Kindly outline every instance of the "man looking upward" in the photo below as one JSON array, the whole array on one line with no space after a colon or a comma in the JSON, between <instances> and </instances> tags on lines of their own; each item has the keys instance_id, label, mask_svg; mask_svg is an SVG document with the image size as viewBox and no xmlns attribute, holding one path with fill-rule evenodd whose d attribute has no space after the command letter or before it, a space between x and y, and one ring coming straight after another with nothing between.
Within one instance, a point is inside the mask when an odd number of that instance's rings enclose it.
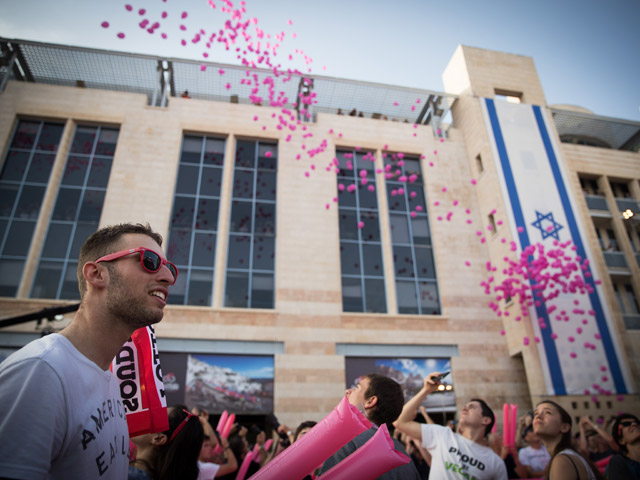
<instances>
[{"instance_id":1,"label":"man looking upward","mask_svg":"<svg viewBox=\"0 0 640 480\"><path fill-rule=\"evenodd\" d=\"M118 381L109 369L111 362L135 330L161 321L170 286L176 282L178 272L174 265L166 260L161 248L162 237L142 224L122 224L101 229L91 235L80 249L77 273L81 298L81 304L72 322L59 333L48 335L32 342L8 357L0 366L0 410L3 414L0 427L0 478L99 479L122 479L127 477L129 440L126 418Z\"/></svg>"},{"instance_id":2,"label":"man looking upward","mask_svg":"<svg viewBox=\"0 0 640 480\"><path fill-rule=\"evenodd\" d=\"M504 462L488 447L482 444L495 423L495 417L492 411L482 399L473 399L463 407L460 416L459 427L463 434L456 434L449 428L433 424L420 424L414 420L418 408L428 395L436 391L439 384L440 372L434 372L425 378L423 386L415 396L405 404L399 417L394 424L398 430L419 440L432 456L430 477L449 480L466 479L489 480L487 479L507 480L507 472Z\"/></svg>"}]
</instances>

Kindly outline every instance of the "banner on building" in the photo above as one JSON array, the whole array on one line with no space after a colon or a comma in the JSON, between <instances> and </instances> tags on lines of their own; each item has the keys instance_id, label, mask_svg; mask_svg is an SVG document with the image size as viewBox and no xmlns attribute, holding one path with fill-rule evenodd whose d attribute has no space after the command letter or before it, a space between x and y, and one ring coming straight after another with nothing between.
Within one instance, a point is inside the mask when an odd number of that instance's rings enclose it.
<instances>
[{"instance_id":1,"label":"banner on building","mask_svg":"<svg viewBox=\"0 0 640 480\"><path fill-rule=\"evenodd\" d=\"M554 241L563 242L572 241L576 258L593 260L564 166L545 110L537 106L484 99L482 106L504 199L507 206L507 216L520 253L531 245L543 244L547 250L553 249ZM624 394L629 392L630 376L620 356L621 349L606 300L595 269L589 267L578 273L584 275L584 282L590 286L591 294L562 293L552 302L538 301L528 309L535 335L540 339L538 348L548 395L560 395L593 393L594 380L599 391ZM554 321L553 309L564 312L573 321ZM532 287L535 280L528 279ZM578 336L576 324L581 329Z\"/></svg>"}]
</instances>

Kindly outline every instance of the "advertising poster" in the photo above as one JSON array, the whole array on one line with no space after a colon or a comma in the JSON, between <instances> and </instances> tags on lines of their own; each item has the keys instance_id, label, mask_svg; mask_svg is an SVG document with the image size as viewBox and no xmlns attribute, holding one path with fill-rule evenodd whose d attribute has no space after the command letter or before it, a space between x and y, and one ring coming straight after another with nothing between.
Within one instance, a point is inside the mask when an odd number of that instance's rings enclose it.
<instances>
[{"instance_id":1,"label":"advertising poster","mask_svg":"<svg viewBox=\"0 0 640 480\"><path fill-rule=\"evenodd\" d=\"M163 368L165 389L167 393L167 405L180 404L207 410L210 414L219 414L226 410L235 413L261 414L273 412L274 370L273 356L160 353Z\"/></svg>"},{"instance_id":2,"label":"advertising poster","mask_svg":"<svg viewBox=\"0 0 640 480\"><path fill-rule=\"evenodd\" d=\"M422 387L424 378L432 372L451 372L450 358L390 358L360 357L346 357L346 387L351 388L357 384L359 377L371 373L378 373L392 378L401 384L405 398L405 402L412 398ZM456 411L455 392L452 382L452 375L450 374L441 381L445 389L429 395L423 404L429 412L452 412Z\"/></svg>"}]
</instances>

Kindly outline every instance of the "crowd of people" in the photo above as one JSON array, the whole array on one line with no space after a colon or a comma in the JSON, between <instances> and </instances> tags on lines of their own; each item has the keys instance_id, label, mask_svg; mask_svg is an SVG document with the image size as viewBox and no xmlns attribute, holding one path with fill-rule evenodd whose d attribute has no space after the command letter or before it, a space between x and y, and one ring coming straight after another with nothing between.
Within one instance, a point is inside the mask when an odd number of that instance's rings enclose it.
<instances>
[{"instance_id":1,"label":"crowd of people","mask_svg":"<svg viewBox=\"0 0 640 480\"><path fill-rule=\"evenodd\" d=\"M134 331L161 321L169 289L177 280L178 270L162 253L162 238L147 225L123 224L97 230L81 247L77 273L82 302L73 321L59 333L44 336L17 351L0 364L0 478L19 479L45 478L52 479L86 478L148 480L209 480L214 478L244 480L272 462L315 427L315 421L302 422L295 430L277 424L271 439L257 426L233 425L227 433L213 428L208 412L173 404L167 411L167 430L130 437L120 382L109 366ZM305 477L313 479L337 468L379 432L394 431L393 448L407 461L388 468L377 477L384 480L545 478L554 480L619 479L640 479L640 425L636 415L622 414L603 427L583 416L574 437L570 414L551 399L540 402L530 416L521 418L515 445L506 444L493 430L497 417L482 398L471 398L460 411L456 422L443 426L435 424L421 405L427 396L437 390L443 375L436 371L426 377L420 391L406 403L401 386L392 378L372 373L360 378L355 387L345 391L350 408L359 411L372 426L353 438Z\"/></svg>"}]
</instances>

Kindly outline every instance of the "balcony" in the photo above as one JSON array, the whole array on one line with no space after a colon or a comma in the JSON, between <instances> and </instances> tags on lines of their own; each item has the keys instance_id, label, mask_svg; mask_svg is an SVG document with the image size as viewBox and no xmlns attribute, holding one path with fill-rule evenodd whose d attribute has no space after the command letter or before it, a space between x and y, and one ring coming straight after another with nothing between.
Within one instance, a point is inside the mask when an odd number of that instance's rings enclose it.
<instances>
[{"instance_id":1,"label":"balcony","mask_svg":"<svg viewBox=\"0 0 640 480\"><path fill-rule=\"evenodd\" d=\"M603 252L605 260L607 266L613 268L618 268L627 269L629 268L623 252L617 251L605 251Z\"/></svg>"},{"instance_id":2,"label":"balcony","mask_svg":"<svg viewBox=\"0 0 640 480\"><path fill-rule=\"evenodd\" d=\"M625 322L625 327L629 330L640 330L640 314L623 314L624 324Z\"/></svg>"},{"instance_id":3,"label":"balcony","mask_svg":"<svg viewBox=\"0 0 640 480\"><path fill-rule=\"evenodd\" d=\"M608 212L609 210L606 200L604 196L589 194L585 194L586 203L590 211L603 211Z\"/></svg>"},{"instance_id":4,"label":"balcony","mask_svg":"<svg viewBox=\"0 0 640 480\"><path fill-rule=\"evenodd\" d=\"M616 198L616 202L621 212L625 212L626 210L630 210L636 215L640 215L640 207L639 202L634 199L628 198Z\"/></svg>"}]
</instances>

